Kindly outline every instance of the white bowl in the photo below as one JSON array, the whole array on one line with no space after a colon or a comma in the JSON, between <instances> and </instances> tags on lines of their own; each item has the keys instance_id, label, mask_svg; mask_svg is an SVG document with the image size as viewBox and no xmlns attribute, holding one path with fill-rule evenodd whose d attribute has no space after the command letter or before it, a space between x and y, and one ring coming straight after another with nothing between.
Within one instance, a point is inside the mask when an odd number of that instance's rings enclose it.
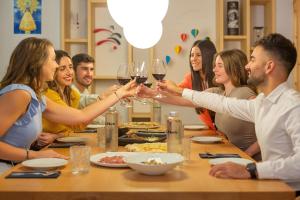
<instances>
[{"instance_id":1,"label":"white bowl","mask_svg":"<svg viewBox=\"0 0 300 200\"><path fill-rule=\"evenodd\" d=\"M148 175L161 175L172 169L176 166L184 161L184 159L182 155L175 153L139 153L139 154L131 156L129 156L125 159L129 167L139 172L140 173ZM163 163L164 164L154 165L145 164L142 162L145 162L150 158L160 158L160 159Z\"/></svg>"}]
</instances>

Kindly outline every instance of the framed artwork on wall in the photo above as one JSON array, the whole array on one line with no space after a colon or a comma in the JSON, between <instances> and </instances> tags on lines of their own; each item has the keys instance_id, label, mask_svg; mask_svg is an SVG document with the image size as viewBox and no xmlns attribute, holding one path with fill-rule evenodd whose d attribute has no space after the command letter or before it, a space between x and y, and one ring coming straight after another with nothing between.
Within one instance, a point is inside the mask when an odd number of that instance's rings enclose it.
<instances>
[{"instance_id":1,"label":"framed artwork on wall","mask_svg":"<svg viewBox=\"0 0 300 200\"><path fill-rule=\"evenodd\" d=\"M13 1L14 5L14 34L41 34L41 19L42 9L41 11L42 4L42 0L15 0Z\"/></svg>"}]
</instances>

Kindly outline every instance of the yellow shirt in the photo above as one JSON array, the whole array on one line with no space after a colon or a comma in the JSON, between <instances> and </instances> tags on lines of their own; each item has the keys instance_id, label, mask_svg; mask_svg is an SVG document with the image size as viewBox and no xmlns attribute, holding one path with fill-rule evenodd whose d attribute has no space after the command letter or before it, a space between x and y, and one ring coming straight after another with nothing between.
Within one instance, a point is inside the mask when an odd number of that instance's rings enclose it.
<instances>
[{"instance_id":1,"label":"yellow shirt","mask_svg":"<svg viewBox=\"0 0 300 200\"><path fill-rule=\"evenodd\" d=\"M83 124L75 126L69 126L52 122L44 118L42 119L43 127L43 132L56 133L56 134L61 133L62 133L66 136L67 136L75 131L79 131L84 129L86 127ZM63 100L57 92L51 89L47 89L47 90L44 95L46 96L53 101L59 104L64 106L68 106L66 102L64 101ZM71 95L71 107L78 109L80 98L80 94L76 91L73 89L72 88Z\"/></svg>"}]
</instances>

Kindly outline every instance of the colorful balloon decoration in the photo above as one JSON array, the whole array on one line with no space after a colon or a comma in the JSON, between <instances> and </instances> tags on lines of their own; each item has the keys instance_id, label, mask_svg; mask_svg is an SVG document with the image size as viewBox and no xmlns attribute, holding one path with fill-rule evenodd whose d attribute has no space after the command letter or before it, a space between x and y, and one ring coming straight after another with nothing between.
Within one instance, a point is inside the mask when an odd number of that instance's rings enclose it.
<instances>
[{"instance_id":1,"label":"colorful balloon decoration","mask_svg":"<svg viewBox=\"0 0 300 200\"><path fill-rule=\"evenodd\" d=\"M194 37L195 38L196 38L199 32L199 30L197 29L193 29L192 28L191 33Z\"/></svg>"},{"instance_id":2,"label":"colorful balloon decoration","mask_svg":"<svg viewBox=\"0 0 300 200\"><path fill-rule=\"evenodd\" d=\"M182 41L185 42L187 40L188 36L186 33L182 33L180 36Z\"/></svg>"},{"instance_id":3,"label":"colorful balloon decoration","mask_svg":"<svg viewBox=\"0 0 300 200\"><path fill-rule=\"evenodd\" d=\"M165 58L166 65L167 64L169 64L171 60L171 58L168 54Z\"/></svg>"},{"instance_id":4,"label":"colorful balloon decoration","mask_svg":"<svg viewBox=\"0 0 300 200\"><path fill-rule=\"evenodd\" d=\"M110 29L102 28L95 28L93 32L96 34L96 33L105 32L110 33L110 36L102 40L96 42L96 45L99 46L103 44L108 42L113 44L112 48L115 50L117 49L117 46L121 45L121 43L119 39L123 38L121 37L123 36L119 33L111 31L114 30L114 26L112 25L111 24Z\"/></svg>"},{"instance_id":5,"label":"colorful balloon decoration","mask_svg":"<svg viewBox=\"0 0 300 200\"><path fill-rule=\"evenodd\" d=\"M176 55L177 54L179 54L181 52L182 48L180 45L176 45L175 48Z\"/></svg>"}]
</instances>

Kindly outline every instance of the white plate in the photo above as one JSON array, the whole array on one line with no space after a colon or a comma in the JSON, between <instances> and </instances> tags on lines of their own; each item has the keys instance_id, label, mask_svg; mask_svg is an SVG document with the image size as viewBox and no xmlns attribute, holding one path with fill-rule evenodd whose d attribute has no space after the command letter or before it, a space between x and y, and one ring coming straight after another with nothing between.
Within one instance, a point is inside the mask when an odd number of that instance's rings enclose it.
<instances>
[{"instance_id":1,"label":"white plate","mask_svg":"<svg viewBox=\"0 0 300 200\"><path fill-rule=\"evenodd\" d=\"M87 140L87 138L81 137L64 137L60 138L55 139L60 142L86 142Z\"/></svg>"},{"instance_id":2,"label":"white plate","mask_svg":"<svg viewBox=\"0 0 300 200\"><path fill-rule=\"evenodd\" d=\"M105 127L105 125L95 124L90 124L86 126L88 127L87 128L91 129L95 129L103 127Z\"/></svg>"},{"instance_id":3,"label":"white plate","mask_svg":"<svg viewBox=\"0 0 300 200\"><path fill-rule=\"evenodd\" d=\"M242 165L246 166L247 164L255 162L253 161L248 159L240 158L217 158L215 159L210 159L209 162L212 166L213 165L220 164L228 162L232 162Z\"/></svg>"},{"instance_id":4,"label":"white plate","mask_svg":"<svg viewBox=\"0 0 300 200\"><path fill-rule=\"evenodd\" d=\"M105 153L101 153L93 155L90 158L90 162L92 162L94 164L106 167L112 167L116 168L123 167L128 167L127 163L121 164L115 164L105 163L99 162L100 159L104 157L119 156L123 156L125 162L126 157L130 156L128 155L133 155L137 153L131 152L107 152Z\"/></svg>"},{"instance_id":5,"label":"white plate","mask_svg":"<svg viewBox=\"0 0 300 200\"><path fill-rule=\"evenodd\" d=\"M134 156L130 156L126 159L126 163L127 161L129 167L135 170L140 173L148 175L160 175L164 174L178 165L184 161L184 159L182 155L175 153L140 153ZM163 163L164 164L154 165L144 164L143 162L149 161L147 160L151 158L152 159L160 159Z\"/></svg>"},{"instance_id":6,"label":"white plate","mask_svg":"<svg viewBox=\"0 0 300 200\"><path fill-rule=\"evenodd\" d=\"M192 137L192 139L191 140L195 142L202 143L214 143L222 141L222 138L218 137L208 136L200 136L198 137Z\"/></svg>"},{"instance_id":7,"label":"white plate","mask_svg":"<svg viewBox=\"0 0 300 200\"><path fill-rule=\"evenodd\" d=\"M189 130L200 130L207 129L209 128L205 125L184 125L184 129Z\"/></svg>"},{"instance_id":8,"label":"white plate","mask_svg":"<svg viewBox=\"0 0 300 200\"><path fill-rule=\"evenodd\" d=\"M37 158L39 159L34 159L23 161L21 164L26 167L37 169L44 169L42 170L48 169L55 168L63 166L65 166L68 162L67 160L58 158Z\"/></svg>"}]
</instances>

